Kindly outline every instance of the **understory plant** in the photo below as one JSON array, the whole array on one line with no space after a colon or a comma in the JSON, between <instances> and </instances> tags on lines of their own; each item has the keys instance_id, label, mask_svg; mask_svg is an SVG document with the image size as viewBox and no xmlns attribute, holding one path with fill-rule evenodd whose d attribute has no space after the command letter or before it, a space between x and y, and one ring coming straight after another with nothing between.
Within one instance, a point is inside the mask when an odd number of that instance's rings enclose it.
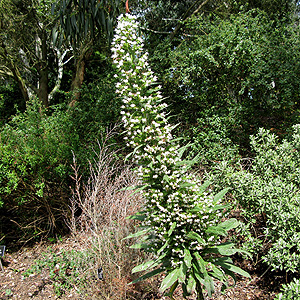
<instances>
[{"instance_id":1,"label":"understory plant","mask_svg":"<svg viewBox=\"0 0 300 300\"><path fill-rule=\"evenodd\" d=\"M275 298L275 300L291 300L296 299L300 297L300 283L299 279L294 278L294 279L291 283L287 284L284 284L281 289L281 291Z\"/></svg>"},{"instance_id":2,"label":"understory plant","mask_svg":"<svg viewBox=\"0 0 300 300\"><path fill-rule=\"evenodd\" d=\"M262 259L273 271L278 270L285 271L290 273L299 274L300 260L300 202L300 158L299 154L300 146L300 124L293 126L293 132L290 137L285 139L280 142L277 136L268 130L261 128L257 134L251 137L251 143L252 149L256 154L247 171L243 165L234 167L224 164L220 164L214 172L215 185L221 189L224 184L231 187L231 191L238 204L242 207L244 216L248 223L252 223L251 227L260 232L257 234L252 230L251 242L250 247L257 243L261 246L257 249L252 249L255 255L259 251ZM260 219L260 224L261 228L250 220ZM248 245L247 241L242 245Z\"/></svg>"},{"instance_id":3,"label":"understory plant","mask_svg":"<svg viewBox=\"0 0 300 300\"><path fill-rule=\"evenodd\" d=\"M145 254L129 248L129 240L123 240L129 234L135 232L134 222L125 218L139 210L143 202L141 195L136 193L132 196L132 191L123 188L138 184L136 177L130 167L119 160L118 155L111 143L114 132L110 132L99 141L99 149L95 150L96 160L90 163L90 176L86 179L82 176L82 172L75 155L72 166L73 171L74 187L70 204L71 213L65 217L72 236L62 242L54 245L55 251L46 251L41 259L37 260L34 264L24 275L40 273L48 274L56 294L65 298L71 297L77 299L112 299L116 300L133 299L139 299L140 294L145 292L143 285L136 286L127 284L131 281L130 272L137 262L141 261ZM155 285L151 284L150 288L155 289Z\"/></svg>"},{"instance_id":4,"label":"understory plant","mask_svg":"<svg viewBox=\"0 0 300 300\"><path fill-rule=\"evenodd\" d=\"M249 274L234 265L232 259L228 257L241 251L235 248L232 242L222 242L222 238L227 235L228 231L237 227L239 223L234 218L221 222L228 208L222 204L222 198L228 190L223 190L215 196L208 190L209 182L203 185L197 175L190 171L190 167L195 161L184 161L181 157L187 147L180 148L178 141L173 138L172 131L174 127L170 125L165 111L166 107L156 78L148 64L148 54L143 51L143 40L138 33L138 24L135 18L129 15L125 16L121 15L118 24L112 45L113 59L116 67L117 91L123 102L121 114L126 133L125 138L127 145L135 149L129 156L136 165L136 173L142 183L136 190L142 192L145 199L145 204L142 211L130 217L140 221L140 230L126 238L135 238L140 237L140 242L132 246L152 253L153 259L135 267L131 272L149 271L131 283L135 283L161 273L166 274L160 285L161 293L169 289L168 294L171 298L176 288L180 283L185 297L196 290L198 299L204 299L203 292L205 288L210 297L214 291L213 277L222 282L224 287L228 286L227 275L235 278L234 272L249 278Z\"/></svg>"}]
</instances>

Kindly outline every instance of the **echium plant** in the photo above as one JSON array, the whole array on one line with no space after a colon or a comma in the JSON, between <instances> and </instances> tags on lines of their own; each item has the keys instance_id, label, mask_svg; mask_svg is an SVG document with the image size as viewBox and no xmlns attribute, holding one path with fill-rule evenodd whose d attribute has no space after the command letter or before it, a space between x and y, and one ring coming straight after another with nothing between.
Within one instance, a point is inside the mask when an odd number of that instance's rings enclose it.
<instances>
[{"instance_id":1,"label":"echium plant","mask_svg":"<svg viewBox=\"0 0 300 300\"><path fill-rule=\"evenodd\" d=\"M228 257L240 251L230 242L221 243L221 237L226 236L227 231L238 226L238 222L234 219L230 219L224 222L220 222L226 210L221 201L227 190L221 192L215 196L206 191L208 184L201 185L200 180L193 173L188 171L191 163L181 159L184 149L179 147L178 142L172 135L172 127L169 123L165 111L167 106L163 100L157 80L147 63L148 55L143 49L143 40L139 35L138 24L134 16L121 14L112 45L113 59L117 69L117 92L123 101L122 112L122 118L126 131L127 144L134 149L131 154L131 158L137 166L137 173L143 183L141 190L146 200L144 210L131 218L141 220L141 230L129 237L141 237L140 243L133 246L153 253L153 259L134 268L132 272L150 271L137 279L133 283L161 273L166 275L160 286L162 292L168 290L170 298L177 286L181 283L184 296L188 296L196 289L198 299L203 299L203 288L207 290L209 297L214 291L213 277L223 283L223 287L228 287L227 274L235 278L234 273L249 277L248 273L233 265L232 260Z\"/></svg>"}]
</instances>

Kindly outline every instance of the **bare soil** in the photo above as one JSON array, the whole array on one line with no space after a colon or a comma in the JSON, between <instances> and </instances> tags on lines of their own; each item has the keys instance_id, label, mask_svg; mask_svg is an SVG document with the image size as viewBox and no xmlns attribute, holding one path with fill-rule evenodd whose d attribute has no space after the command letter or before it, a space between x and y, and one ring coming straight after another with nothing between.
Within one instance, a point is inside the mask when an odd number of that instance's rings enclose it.
<instances>
[{"instance_id":1,"label":"bare soil","mask_svg":"<svg viewBox=\"0 0 300 300\"><path fill-rule=\"evenodd\" d=\"M40 259L45 251L51 247L53 251L58 252L64 250L76 249L76 243L69 238L64 239L64 241L55 244L45 243L40 243L28 248L23 248L14 252L7 251L2 260L4 271L0 271L0 300L15 299L34 299L38 300L51 299L101 299L94 295L79 295L75 286L60 297L55 294L52 281L49 275L49 269L45 269L39 274L33 274L28 277L24 277L23 273L34 264L36 260ZM281 284L285 282L285 277L281 274L274 274L266 269L256 269L251 265L251 261L241 260L236 263L251 274L251 280L242 278L238 278L236 285L227 290L225 294L221 294L220 289L220 284L216 283L216 292L212 298L205 298L212 300L223 300L227 299L238 300L262 300L273 299L279 290ZM162 300L169 298L146 291L136 296L127 299L134 299ZM183 299L180 290L176 291L174 299L179 300ZM196 299L195 296L190 296L190 300Z\"/></svg>"}]
</instances>

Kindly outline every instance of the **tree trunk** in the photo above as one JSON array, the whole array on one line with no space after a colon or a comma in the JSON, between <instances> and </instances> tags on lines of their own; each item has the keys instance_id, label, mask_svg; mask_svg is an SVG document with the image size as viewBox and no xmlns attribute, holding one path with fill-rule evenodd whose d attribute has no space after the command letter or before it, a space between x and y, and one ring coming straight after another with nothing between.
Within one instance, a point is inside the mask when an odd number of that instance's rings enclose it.
<instances>
[{"instance_id":1,"label":"tree trunk","mask_svg":"<svg viewBox=\"0 0 300 300\"><path fill-rule=\"evenodd\" d=\"M14 78L17 82L20 89L25 102L25 105L27 105L29 98L28 91L27 91L25 83L18 69L18 68L14 67L16 68L12 68L11 70L14 76Z\"/></svg>"},{"instance_id":2,"label":"tree trunk","mask_svg":"<svg viewBox=\"0 0 300 300\"><path fill-rule=\"evenodd\" d=\"M84 57L79 59L76 62L76 69L72 82L71 86L72 96L71 101L69 104L70 108L71 106L72 108L79 99L81 94L81 88L83 83L85 71L85 59Z\"/></svg>"},{"instance_id":3,"label":"tree trunk","mask_svg":"<svg viewBox=\"0 0 300 300\"><path fill-rule=\"evenodd\" d=\"M14 80L16 80L20 89L26 105L29 100L29 96L26 87L26 85L21 75L17 66L15 65L13 60L8 52L4 43L1 44L2 48L4 51L5 56L8 62L8 66L10 70L13 75Z\"/></svg>"},{"instance_id":4,"label":"tree trunk","mask_svg":"<svg viewBox=\"0 0 300 300\"><path fill-rule=\"evenodd\" d=\"M47 32L43 31L40 36L41 40L41 59L39 71L39 82L38 93L38 97L43 106L47 108L49 104L48 101L48 76L47 55L47 38L46 33Z\"/></svg>"},{"instance_id":5,"label":"tree trunk","mask_svg":"<svg viewBox=\"0 0 300 300\"><path fill-rule=\"evenodd\" d=\"M81 90L84 78L86 62L92 52L91 51L92 41L91 41L85 45L82 46L80 50L80 54L78 58L76 59L75 64L75 74L74 74L72 82L71 87L72 96L71 101L69 104L70 107L73 107L79 99L81 94Z\"/></svg>"}]
</instances>

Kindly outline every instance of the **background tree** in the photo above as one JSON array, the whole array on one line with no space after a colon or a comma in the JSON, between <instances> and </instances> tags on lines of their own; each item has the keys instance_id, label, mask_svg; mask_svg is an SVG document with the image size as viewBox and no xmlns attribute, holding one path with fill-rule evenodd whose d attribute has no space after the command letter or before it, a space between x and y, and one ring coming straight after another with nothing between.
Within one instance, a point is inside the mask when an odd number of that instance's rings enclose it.
<instances>
[{"instance_id":1,"label":"background tree","mask_svg":"<svg viewBox=\"0 0 300 300\"><path fill-rule=\"evenodd\" d=\"M57 2L52 8L52 12L58 16L59 24L61 35L61 39L60 43L68 41L70 43L74 57L74 69L71 87L71 92L73 93L70 105L73 106L79 99L84 78L86 63L93 53L96 48L99 53L100 51L105 59L109 53L109 45L112 38L116 17L118 17L121 0L104 0L100 1L96 0L86 0L82 1L74 0L63 0ZM58 31L54 34L58 35Z\"/></svg>"},{"instance_id":2,"label":"background tree","mask_svg":"<svg viewBox=\"0 0 300 300\"><path fill-rule=\"evenodd\" d=\"M1 41L0 51L1 69L2 76L12 77L18 84L26 103L30 98L36 95L46 108L49 104L49 92L52 98L54 91L51 95L51 88L57 87L49 82L50 77L54 78L57 76L56 83L60 83L61 75L60 69L63 65L63 59L66 54L64 48L56 49L51 42L51 33L56 21L49 13L52 1L37 1L33 0L19 1L10 0L1 2L0 10L1 22L1 33L0 37Z\"/></svg>"}]
</instances>

